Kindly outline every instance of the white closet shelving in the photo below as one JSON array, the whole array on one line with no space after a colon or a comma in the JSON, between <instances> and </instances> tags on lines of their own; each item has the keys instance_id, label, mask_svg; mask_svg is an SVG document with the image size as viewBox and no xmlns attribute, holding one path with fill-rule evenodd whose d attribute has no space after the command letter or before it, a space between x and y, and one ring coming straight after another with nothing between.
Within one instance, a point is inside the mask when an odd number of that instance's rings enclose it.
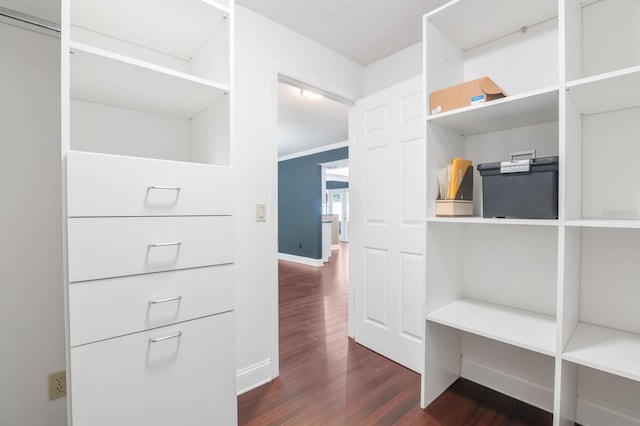
<instances>
[{"instance_id":1,"label":"white closet shelving","mask_svg":"<svg viewBox=\"0 0 640 426\"><path fill-rule=\"evenodd\" d=\"M423 404L428 405L460 375L554 413L554 424L640 425L640 321L637 312L640 288L637 284L640 237L640 184L636 164L640 151L637 141L640 126L640 3L634 0L558 1L454 0L424 16L426 102L431 91L488 75L510 95L502 100L426 116L428 200L436 200L438 190L436 170L455 157L466 157L476 164L506 160L508 152L536 149L539 156L559 155L559 220L482 219L481 176L474 174L474 218L435 218L435 201L428 203L427 236L428 255ZM499 363L516 348L522 360Z\"/></svg>"},{"instance_id":2,"label":"white closet shelving","mask_svg":"<svg viewBox=\"0 0 640 426\"><path fill-rule=\"evenodd\" d=\"M423 390L423 404L428 404L461 375L493 387L493 381L481 379L500 366L494 360L511 356L510 373L543 390L527 401L551 410L553 397L549 390L553 387L553 358L556 352L556 313L558 220L495 219L482 217L479 173L474 172L474 216L467 218L435 218L435 201L428 203L427 236L428 263L427 280L426 345ZM559 155L558 118L560 100L558 74L558 32L557 5L554 1L524 2L484 1L453 1L425 15L425 87L427 103L429 92L477 78L488 76L510 95L505 98L484 104L427 116L427 198L434 201L438 196L437 169L443 167L455 156L471 159L474 165L507 159L510 152L536 149L539 156ZM542 71L537 68L538 63L548 64ZM485 347L497 352L488 356Z\"/></svg>"},{"instance_id":3,"label":"white closet shelving","mask_svg":"<svg viewBox=\"0 0 640 426\"><path fill-rule=\"evenodd\" d=\"M70 39L71 149L76 150L211 164L226 166L230 164L229 139L230 36L228 3L196 0L158 2L146 0L122 1L87 0L70 2Z\"/></svg>"},{"instance_id":4,"label":"white closet shelving","mask_svg":"<svg viewBox=\"0 0 640 426\"><path fill-rule=\"evenodd\" d=\"M236 424L235 360L233 171L231 157L231 108L233 65L233 1L183 0L63 0L63 46L70 53L63 58L63 87L69 87L63 105L63 163L66 171L68 352L70 424L76 426L125 424L148 425Z\"/></svg>"},{"instance_id":5,"label":"white closet shelving","mask_svg":"<svg viewBox=\"0 0 640 426\"><path fill-rule=\"evenodd\" d=\"M563 377L562 402L557 410L562 420L575 418L578 423L589 424L603 423L621 425L640 424L640 410L637 406L640 394L640 322L637 312L637 302L640 298L637 263L640 243L640 180L637 175L635 161L640 152L637 141L640 124L640 31L638 24L640 3L632 0L613 0L591 1L565 0L564 4L566 17L566 191L566 229L564 241L564 312L561 339L565 349L561 355Z\"/></svg>"}]
</instances>

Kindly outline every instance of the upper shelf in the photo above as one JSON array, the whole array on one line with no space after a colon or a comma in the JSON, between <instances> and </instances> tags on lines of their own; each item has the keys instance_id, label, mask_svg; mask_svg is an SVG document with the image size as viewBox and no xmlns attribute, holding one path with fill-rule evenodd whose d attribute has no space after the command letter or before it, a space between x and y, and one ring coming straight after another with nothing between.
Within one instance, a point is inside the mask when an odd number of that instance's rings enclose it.
<instances>
[{"instance_id":1,"label":"upper shelf","mask_svg":"<svg viewBox=\"0 0 640 426\"><path fill-rule=\"evenodd\" d=\"M191 59L223 20L228 18L230 8L220 1L202 0L83 0L71 2L71 25L83 28L178 58L185 60Z\"/></svg>"},{"instance_id":2,"label":"upper shelf","mask_svg":"<svg viewBox=\"0 0 640 426\"><path fill-rule=\"evenodd\" d=\"M135 110L184 118L191 118L223 96L230 90L227 86L187 74L77 43L71 43L71 94L72 98Z\"/></svg>"},{"instance_id":3,"label":"upper shelf","mask_svg":"<svg viewBox=\"0 0 640 426\"><path fill-rule=\"evenodd\" d=\"M470 299L461 298L427 315L427 320L509 344L551 356L555 356L555 337L556 329L554 317L541 314L478 301Z\"/></svg>"},{"instance_id":4,"label":"upper shelf","mask_svg":"<svg viewBox=\"0 0 640 426\"><path fill-rule=\"evenodd\" d=\"M425 15L426 20L434 24L447 34L464 50L471 48L496 39L505 35L520 31L522 27L526 27L557 17L558 13L557 0L539 0L533 1L523 0L453 0L446 4Z\"/></svg>"},{"instance_id":5,"label":"upper shelf","mask_svg":"<svg viewBox=\"0 0 640 426\"><path fill-rule=\"evenodd\" d=\"M426 222L433 223L454 223L477 224L517 225L536 226L546 226L557 227L559 223L557 219L547 220L549 219L528 219L486 218L474 216L476 217L428 217Z\"/></svg>"},{"instance_id":6,"label":"upper shelf","mask_svg":"<svg viewBox=\"0 0 640 426\"><path fill-rule=\"evenodd\" d=\"M559 95L557 86L499 99L478 105L474 105L442 113L427 116L427 121L449 129L465 136L543 123L558 120Z\"/></svg>"},{"instance_id":7,"label":"upper shelf","mask_svg":"<svg viewBox=\"0 0 640 426\"><path fill-rule=\"evenodd\" d=\"M564 351L563 359L582 365L631 379L640 382L640 335L594 325L583 323L579 323Z\"/></svg>"},{"instance_id":8,"label":"upper shelf","mask_svg":"<svg viewBox=\"0 0 640 426\"><path fill-rule=\"evenodd\" d=\"M582 79L566 83L567 87L568 93L581 113L586 115L640 106L640 65L628 68Z\"/></svg>"},{"instance_id":9,"label":"upper shelf","mask_svg":"<svg viewBox=\"0 0 640 426\"><path fill-rule=\"evenodd\" d=\"M568 220L565 222L566 226L577 227L607 228L632 229L640 229L640 220L630 219L581 219L579 220Z\"/></svg>"}]
</instances>

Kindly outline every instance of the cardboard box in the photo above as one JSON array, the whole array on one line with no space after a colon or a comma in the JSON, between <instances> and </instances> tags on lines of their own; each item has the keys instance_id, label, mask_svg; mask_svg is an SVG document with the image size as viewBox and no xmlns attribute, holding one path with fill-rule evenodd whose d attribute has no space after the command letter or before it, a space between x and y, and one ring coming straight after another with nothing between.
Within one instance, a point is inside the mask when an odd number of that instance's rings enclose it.
<instances>
[{"instance_id":1,"label":"cardboard box","mask_svg":"<svg viewBox=\"0 0 640 426\"><path fill-rule=\"evenodd\" d=\"M483 77L478 79L470 81L443 89L431 92L430 95L430 110L431 114L435 114L472 105L486 102L505 97L508 94L504 91L488 77Z\"/></svg>"}]
</instances>

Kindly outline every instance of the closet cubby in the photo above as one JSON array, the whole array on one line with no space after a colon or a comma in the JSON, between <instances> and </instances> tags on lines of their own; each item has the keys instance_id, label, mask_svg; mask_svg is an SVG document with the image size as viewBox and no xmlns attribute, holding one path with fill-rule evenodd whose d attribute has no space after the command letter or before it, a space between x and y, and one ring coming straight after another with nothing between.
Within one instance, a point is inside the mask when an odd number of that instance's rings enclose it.
<instances>
[{"instance_id":1,"label":"closet cubby","mask_svg":"<svg viewBox=\"0 0 640 426\"><path fill-rule=\"evenodd\" d=\"M629 426L640 424L640 411L637 404L640 399L640 382L624 378L599 370L575 364L565 361L566 366L572 370L575 380L572 390L575 394L575 411L574 416L576 425L596 425Z\"/></svg>"},{"instance_id":2,"label":"closet cubby","mask_svg":"<svg viewBox=\"0 0 640 426\"><path fill-rule=\"evenodd\" d=\"M640 27L640 3L634 0L482 1L454 0L424 16L425 101L433 90L488 75L510 95L503 99L434 115L426 108L428 226L427 234L428 259L425 330L425 362L422 403L426 406L461 375L553 413L553 425L640 425L640 321L637 312L640 290L637 284L640 237L640 183L635 162L640 155L636 137L640 132ZM474 174L474 218L435 218L435 200L438 194L437 170L454 157L466 157L476 164L506 160L509 152L536 148L538 156L559 156L559 216L557 220L482 219L481 176ZM519 355L508 367L491 360L502 357L505 350ZM539 375L552 374L542 385L530 380L532 370ZM548 363L545 367L530 360L531 353ZM540 403L536 389L543 389L545 403ZM470 358L477 371L468 368Z\"/></svg>"},{"instance_id":3,"label":"closet cubby","mask_svg":"<svg viewBox=\"0 0 640 426\"><path fill-rule=\"evenodd\" d=\"M425 68L427 93L487 75L511 96L496 103L514 104L504 108L522 108L526 110L543 110L542 105L551 106L557 102L557 96L539 96L541 92L558 90L558 26L556 2L547 0L534 2L499 0L465 1L452 1L426 15L424 29L426 60ZM460 112L477 108L463 108ZM517 106L522 101L526 106ZM541 63L545 64L544 68L538 67ZM501 112L496 112L496 116L502 116ZM534 122L540 119L528 118ZM494 105L495 101L485 106ZM436 114L433 118L444 115Z\"/></svg>"},{"instance_id":4,"label":"closet cubby","mask_svg":"<svg viewBox=\"0 0 640 426\"><path fill-rule=\"evenodd\" d=\"M567 95L566 99L567 131L566 137L567 153L567 219L571 221L589 221L584 223L594 225L626 227L636 227L635 221L640 219L640 184L634 171L635 165L634 159L640 153L636 141L640 125L640 91L640 28L637 24L637 17L640 12L640 4L632 0L607 0L583 2L567 0L565 4L567 24L566 41L566 65Z\"/></svg>"},{"instance_id":5,"label":"closet cubby","mask_svg":"<svg viewBox=\"0 0 640 426\"><path fill-rule=\"evenodd\" d=\"M230 88L229 3L193 0L156 2L149 0L122 1L88 0L70 2L70 58L71 148L75 150L170 160L222 165L230 165L229 134L229 94Z\"/></svg>"},{"instance_id":6,"label":"closet cubby","mask_svg":"<svg viewBox=\"0 0 640 426\"><path fill-rule=\"evenodd\" d=\"M563 346L562 356L564 374L570 378L563 390L563 404L560 409L563 417L576 419L578 423L597 424L594 419L599 419L600 424L640 424L640 411L637 406L624 403L629 394L640 396L640 319L637 314L637 303L640 298L640 288L637 284L638 269L637 259L640 254L640 229L627 229L616 226L598 226L604 222L586 222L579 226L567 226L565 240L565 264L563 317L564 329L562 334ZM623 407L613 411L610 407ZM594 375L602 378L594 381Z\"/></svg>"},{"instance_id":7,"label":"closet cubby","mask_svg":"<svg viewBox=\"0 0 640 426\"><path fill-rule=\"evenodd\" d=\"M478 336L502 345L537 354L512 360L512 366L519 365L524 372L530 370L527 359L532 356L544 356L552 361L556 351L557 235L557 226L547 225L484 223L436 221L428 223L428 255L426 327L427 343L425 347L425 395L427 404L460 375L467 377L461 359L473 358L476 370L495 369L488 351L482 351L473 356L475 343ZM452 360L453 365L443 369L442 359ZM448 379L442 381L430 379L443 376Z\"/></svg>"}]
</instances>

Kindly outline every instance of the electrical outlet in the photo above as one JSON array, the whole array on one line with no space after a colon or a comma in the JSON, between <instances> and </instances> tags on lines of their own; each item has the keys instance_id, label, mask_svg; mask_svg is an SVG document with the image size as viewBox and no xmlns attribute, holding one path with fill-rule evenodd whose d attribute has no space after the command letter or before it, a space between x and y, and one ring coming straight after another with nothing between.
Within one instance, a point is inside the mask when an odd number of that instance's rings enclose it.
<instances>
[{"instance_id":1,"label":"electrical outlet","mask_svg":"<svg viewBox=\"0 0 640 426\"><path fill-rule=\"evenodd\" d=\"M49 390L49 400L51 400L65 396L66 396L66 371L64 370L54 373L53 373L48 376Z\"/></svg>"}]
</instances>

